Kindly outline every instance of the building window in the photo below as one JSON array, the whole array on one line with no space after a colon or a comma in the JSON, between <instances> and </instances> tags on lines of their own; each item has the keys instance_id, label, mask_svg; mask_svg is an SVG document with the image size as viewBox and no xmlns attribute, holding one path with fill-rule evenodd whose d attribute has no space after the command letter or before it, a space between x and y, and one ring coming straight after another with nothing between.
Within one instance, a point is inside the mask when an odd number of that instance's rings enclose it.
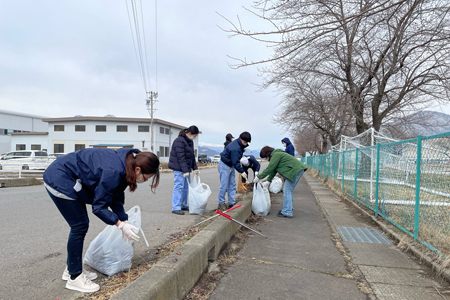
<instances>
[{"instance_id":1,"label":"building window","mask_svg":"<svg viewBox=\"0 0 450 300\"><path fill-rule=\"evenodd\" d=\"M164 134L164 127L160 127L160 134Z\"/></svg>"},{"instance_id":2,"label":"building window","mask_svg":"<svg viewBox=\"0 0 450 300\"><path fill-rule=\"evenodd\" d=\"M54 144L54 153L64 153L64 144Z\"/></svg>"},{"instance_id":3,"label":"building window","mask_svg":"<svg viewBox=\"0 0 450 300\"><path fill-rule=\"evenodd\" d=\"M158 152L159 152L159 157L165 157L164 154L164 147L162 146L160 146L160 148Z\"/></svg>"},{"instance_id":4,"label":"building window","mask_svg":"<svg viewBox=\"0 0 450 300\"><path fill-rule=\"evenodd\" d=\"M16 150L26 150L26 145L24 144L16 144Z\"/></svg>"},{"instance_id":5,"label":"building window","mask_svg":"<svg viewBox=\"0 0 450 300\"><path fill-rule=\"evenodd\" d=\"M106 125L96 125L96 132L106 132Z\"/></svg>"},{"instance_id":6,"label":"building window","mask_svg":"<svg viewBox=\"0 0 450 300\"><path fill-rule=\"evenodd\" d=\"M127 132L128 130L128 126L126 125L117 125L117 132Z\"/></svg>"},{"instance_id":7,"label":"building window","mask_svg":"<svg viewBox=\"0 0 450 300\"><path fill-rule=\"evenodd\" d=\"M75 144L75 151L76 151L80 150L85 149L85 144Z\"/></svg>"},{"instance_id":8,"label":"building window","mask_svg":"<svg viewBox=\"0 0 450 300\"><path fill-rule=\"evenodd\" d=\"M64 131L64 125L54 125L54 131Z\"/></svg>"},{"instance_id":9,"label":"building window","mask_svg":"<svg viewBox=\"0 0 450 300\"><path fill-rule=\"evenodd\" d=\"M31 146L31 150L41 150L41 145L33 144Z\"/></svg>"},{"instance_id":10,"label":"building window","mask_svg":"<svg viewBox=\"0 0 450 300\"><path fill-rule=\"evenodd\" d=\"M164 134L169 135L170 133L170 129L165 127L160 127L160 134Z\"/></svg>"},{"instance_id":11,"label":"building window","mask_svg":"<svg viewBox=\"0 0 450 300\"><path fill-rule=\"evenodd\" d=\"M75 131L78 132L85 132L86 130L86 126L84 125L75 125Z\"/></svg>"},{"instance_id":12,"label":"building window","mask_svg":"<svg viewBox=\"0 0 450 300\"><path fill-rule=\"evenodd\" d=\"M139 125L138 128L138 132L149 132L150 130L149 131L149 126L147 125Z\"/></svg>"},{"instance_id":13,"label":"building window","mask_svg":"<svg viewBox=\"0 0 450 300\"><path fill-rule=\"evenodd\" d=\"M168 135L170 134L170 129L169 128L165 128L165 134Z\"/></svg>"},{"instance_id":14,"label":"building window","mask_svg":"<svg viewBox=\"0 0 450 300\"><path fill-rule=\"evenodd\" d=\"M165 157L169 157L170 153L169 152L169 147L165 147Z\"/></svg>"}]
</instances>

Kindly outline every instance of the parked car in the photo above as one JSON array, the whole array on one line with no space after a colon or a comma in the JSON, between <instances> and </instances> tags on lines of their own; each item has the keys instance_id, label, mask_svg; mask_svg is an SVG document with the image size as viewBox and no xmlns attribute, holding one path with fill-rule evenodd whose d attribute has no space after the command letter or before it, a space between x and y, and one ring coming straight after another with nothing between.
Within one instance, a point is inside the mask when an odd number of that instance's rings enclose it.
<instances>
[{"instance_id":1,"label":"parked car","mask_svg":"<svg viewBox=\"0 0 450 300\"><path fill-rule=\"evenodd\" d=\"M52 153L51 155L50 153L48 157L50 162L52 162L58 158L66 154L67 153Z\"/></svg>"},{"instance_id":2,"label":"parked car","mask_svg":"<svg viewBox=\"0 0 450 300\"><path fill-rule=\"evenodd\" d=\"M6 153L0 160L0 170L18 170L20 167L22 170L37 169L46 169L49 161L47 152L43 151L35 150L19 150Z\"/></svg>"},{"instance_id":3,"label":"parked car","mask_svg":"<svg viewBox=\"0 0 450 300\"><path fill-rule=\"evenodd\" d=\"M206 163L207 161L207 154L198 154L198 162L201 163Z\"/></svg>"},{"instance_id":4,"label":"parked car","mask_svg":"<svg viewBox=\"0 0 450 300\"><path fill-rule=\"evenodd\" d=\"M215 155L212 159L212 162L215 163L219 163L221 158L222 157L218 154L219 155Z\"/></svg>"}]
</instances>

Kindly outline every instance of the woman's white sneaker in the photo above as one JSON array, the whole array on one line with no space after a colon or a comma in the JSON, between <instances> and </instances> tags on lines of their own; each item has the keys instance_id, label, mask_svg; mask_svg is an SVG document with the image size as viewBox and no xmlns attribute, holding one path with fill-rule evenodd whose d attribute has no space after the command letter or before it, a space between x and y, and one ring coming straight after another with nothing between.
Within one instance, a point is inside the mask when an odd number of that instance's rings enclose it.
<instances>
[{"instance_id":1,"label":"woman's white sneaker","mask_svg":"<svg viewBox=\"0 0 450 300\"><path fill-rule=\"evenodd\" d=\"M97 273L88 271L84 269L83 268L82 273L84 273L90 280L94 280L97 279L98 276ZM62 278L64 280L68 280L70 278L70 274L69 274L67 266L66 267L63 273Z\"/></svg>"},{"instance_id":2,"label":"woman's white sneaker","mask_svg":"<svg viewBox=\"0 0 450 300\"><path fill-rule=\"evenodd\" d=\"M99 284L94 283L83 273L82 273L74 280L68 279L66 284L66 288L72 290L89 293L98 291L100 288Z\"/></svg>"}]
</instances>

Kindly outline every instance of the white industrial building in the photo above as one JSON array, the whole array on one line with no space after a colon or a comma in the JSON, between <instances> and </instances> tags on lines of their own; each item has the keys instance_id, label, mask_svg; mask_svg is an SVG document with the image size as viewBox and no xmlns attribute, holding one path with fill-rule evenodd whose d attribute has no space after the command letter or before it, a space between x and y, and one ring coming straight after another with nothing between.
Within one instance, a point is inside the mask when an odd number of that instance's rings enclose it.
<instances>
[{"instance_id":1,"label":"white industrial building","mask_svg":"<svg viewBox=\"0 0 450 300\"><path fill-rule=\"evenodd\" d=\"M7 152L11 150L11 134L19 132L38 132L47 131L48 127L48 123L41 121L46 117L31 114L15 112L6 110L0 109L0 153Z\"/></svg>"},{"instance_id":2,"label":"white industrial building","mask_svg":"<svg viewBox=\"0 0 450 300\"><path fill-rule=\"evenodd\" d=\"M40 120L45 125L45 129L40 126L35 126L36 130L9 132L10 140L10 147L6 151L23 150L44 150L50 153L67 153L86 148L98 147L116 149L124 147L152 151L159 157L161 162L168 162L170 152L173 141L178 135L180 130L187 127L173 123L158 119L153 120L154 135L153 144L153 151L151 145L151 122L150 118L131 118L115 117L109 115L105 117L83 116L56 118L44 118ZM194 139L195 156L197 156L198 142L198 137Z\"/></svg>"}]
</instances>

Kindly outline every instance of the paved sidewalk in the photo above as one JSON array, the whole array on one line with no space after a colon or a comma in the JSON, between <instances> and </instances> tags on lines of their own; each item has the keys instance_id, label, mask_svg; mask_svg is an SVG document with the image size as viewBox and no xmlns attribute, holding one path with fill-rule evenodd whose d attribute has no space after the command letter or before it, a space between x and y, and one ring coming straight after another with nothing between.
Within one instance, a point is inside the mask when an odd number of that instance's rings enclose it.
<instances>
[{"instance_id":1,"label":"paved sidewalk","mask_svg":"<svg viewBox=\"0 0 450 300\"><path fill-rule=\"evenodd\" d=\"M327 188L307 172L294 190L294 217L290 219L277 217L277 212L282 209L283 194L271 195L272 203L271 212L258 227L269 239L252 234L238 254L239 260L229 268L227 273L222 279L210 299L214 300L245 299L273 300L278 299L417 299L442 300L446 295L439 295L438 290L448 286L429 275L427 269L418 264L391 244L382 244L378 242L390 243L382 235L377 236L378 230L365 222L354 209L343 202ZM368 239L373 242L343 241L340 232L349 240Z\"/></svg>"}]
</instances>

